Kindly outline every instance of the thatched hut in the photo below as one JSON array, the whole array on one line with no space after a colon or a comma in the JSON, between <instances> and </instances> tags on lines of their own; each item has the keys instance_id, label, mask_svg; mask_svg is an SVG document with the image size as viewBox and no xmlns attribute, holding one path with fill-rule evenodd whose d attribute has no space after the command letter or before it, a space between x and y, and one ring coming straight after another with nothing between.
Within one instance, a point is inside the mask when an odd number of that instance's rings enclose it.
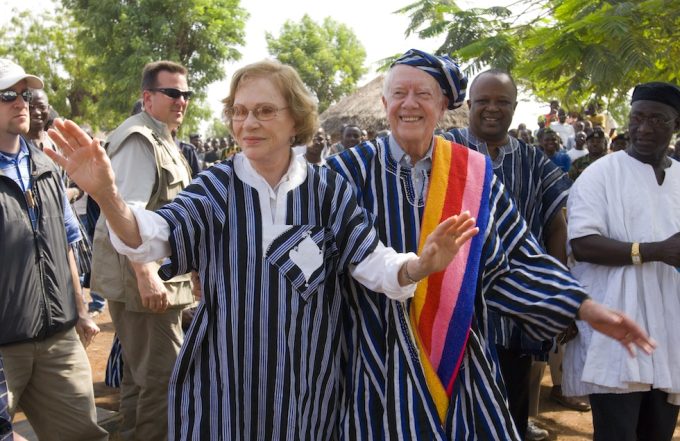
<instances>
[{"instance_id":1,"label":"thatched hut","mask_svg":"<svg viewBox=\"0 0 680 441\"><path fill-rule=\"evenodd\" d=\"M381 100L383 83L383 76L381 75L359 89L353 94L345 97L337 103L333 105L320 115L321 125L327 133L334 137L339 136L340 130L344 124L353 123L370 132L375 132L389 128L384 107ZM468 125L469 118L468 106L464 105L453 111L447 111L438 126L439 128L464 127Z\"/></svg>"}]
</instances>

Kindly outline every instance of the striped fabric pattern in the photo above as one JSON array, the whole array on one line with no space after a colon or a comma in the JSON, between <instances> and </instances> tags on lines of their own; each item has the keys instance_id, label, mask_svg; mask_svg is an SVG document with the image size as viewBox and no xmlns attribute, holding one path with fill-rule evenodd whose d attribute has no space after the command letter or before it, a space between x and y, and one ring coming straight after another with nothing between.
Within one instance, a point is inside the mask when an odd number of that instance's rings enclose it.
<instances>
[{"instance_id":1,"label":"striped fabric pattern","mask_svg":"<svg viewBox=\"0 0 680 441\"><path fill-rule=\"evenodd\" d=\"M442 424L426 382L409 318L410 303L389 300L365 289L348 278L342 278L348 292L342 364L345 374L345 384L342 391L341 440L416 440L515 441L519 439L508 410L487 314L491 309L522 318L521 325L526 332L538 339L550 338L566 327L586 295L572 277L545 254L528 232L525 224L501 183L494 174L488 199L490 223L478 235L483 241L480 269L476 282L477 290L469 336L458 375L454 383L448 410ZM361 205L368 211L383 242L399 251L417 251L423 214L422 201L415 199L410 171L396 163L389 153L388 138L379 138L376 144L366 143L330 158L327 164L349 180Z\"/></svg>"},{"instance_id":2,"label":"striped fabric pattern","mask_svg":"<svg viewBox=\"0 0 680 441\"><path fill-rule=\"evenodd\" d=\"M124 368L124 363L122 353L122 347L117 334L114 334L112 345L107 362L105 374L105 383L108 387L117 388L121 387Z\"/></svg>"},{"instance_id":3,"label":"striped fabric pattern","mask_svg":"<svg viewBox=\"0 0 680 441\"><path fill-rule=\"evenodd\" d=\"M484 238L477 236L463 246L454 259L444 271L431 275L419 283L411 305L410 317L426 380L439 414L440 420L444 420L469 334L470 325L473 314L477 275ZM420 254L428 236L442 220L466 210L476 219L480 230L485 230L489 219L488 205L482 204L489 196L492 172L484 156L462 146L448 142L442 138L436 138L433 154L431 183L424 212L419 248Z\"/></svg>"},{"instance_id":4,"label":"striped fabric pattern","mask_svg":"<svg viewBox=\"0 0 680 441\"><path fill-rule=\"evenodd\" d=\"M518 210L526 222L530 231L544 249L544 227L548 226L566 204L571 182L567 175L539 150L513 137L508 137L508 144L500 148L498 156L493 161L494 172L503 183L513 199ZM512 319L494 314L492 318L497 343L505 347L509 347L514 333L519 331ZM489 153L485 143L477 139L468 128L450 130L445 134L447 138L488 156ZM527 349L539 350L543 345L539 342L530 342L522 337L522 345Z\"/></svg>"},{"instance_id":5,"label":"striped fabric pattern","mask_svg":"<svg viewBox=\"0 0 680 441\"><path fill-rule=\"evenodd\" d=\"M4 372L2 357L0 357L0 441L8 441L12 439L12 430L11 421L8 408L8 392Z\"/></svg>"},{"instance_id":6,"label":"striped fabric pattern","mask_svg":"<svg viewBox=\"0 0 680 441\"><path fill-rule=\"evenodd\" d=\"M161 271L164 277L185 273L194 268L198 269L204 295L186 337L171 380L169 396L169 440L329 440L338 438L342 299L337 275L365 258L377 246L377 239L363 211L359 209L347 183L332 171L309 165L306 182L288 194L286 224L290 227L273 240L266 250L262 249L264 234L257 191L238 180L231 161L226 161L203 173L172 202L158 211L171 226L172 259ZM305 238L311 238L323 252L323 265L307 282L288 256L291 250Z\"/></svg>"},{"instance_id":7,"label":"striped fabric pattern","mask_svg":"<svg viewBox=\"0 0 680 441\"><path fill-rule=\"evenodd\" d=\"M541 245L543 245L543 228L548 225L566 204L571 182L567 175L563 172L538 149L513 137L509 137L509 143L493 162L494 173L499 177L513 198L520 213L527 222L531 232ZM478 140L467 128L451 130L445 134L448 139L482 153L488 156L488 151L484 143Z\"/></svg>"},{"instance_id":8,"label":"striped fabric pattern","mask_svg":"<svg viewBox=\"0 0 680 441\"><path fill-rule=\"evenodd\" d=\"M405 53L393 62L392 67L396 65L404 64L421 70L432 76L439 84L443 94L447 97L448 101L447 109L452 110L461 106L465 100L467 85L467 78L457 63L447 55L440 56L431 54L415 49L411 49Z\"/></svg>"}]
</instances>

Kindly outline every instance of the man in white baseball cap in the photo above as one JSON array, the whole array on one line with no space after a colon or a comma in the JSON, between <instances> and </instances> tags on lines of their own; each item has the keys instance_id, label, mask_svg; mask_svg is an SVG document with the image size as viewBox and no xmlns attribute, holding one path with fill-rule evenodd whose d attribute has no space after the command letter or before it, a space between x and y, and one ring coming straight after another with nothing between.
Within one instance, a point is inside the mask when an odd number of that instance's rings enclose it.
<instances>
[{"instance_id":1,"label":"man in white baseball cap","mask_svg":"<svg viewBox=\"0 0 680 441\"><path fill-rule=\"evenodd\" d=\"M0 58L0 214L0 293L0 356L4 365L9 413L13 415L18 405L23 410L39 439L105 441L109 436L97 423L90 364L84 348L100 330L88 315L81 294L73 252L68 245L81 239L77 221L66 199L59 170L45 154L27 143L23 137L30 127L29 104L32 98L31 89L43 89L42 80L25 72L22 67L7 59Z\"/></svg>"},{"instance_id":2,"label":"man in white baseball cap","mask_svg":"<svg viewBox=\"0 0 680 441\"><path fill-rule=\"evenodd\" d=\"M26 80L28 87L35 89L42 89L44 85L41 79L33 75L27 74L22 67L8 59L4 58L0 58L0 90L8 89L9 88L22 80Z\"/></svg>"}]
</instances>

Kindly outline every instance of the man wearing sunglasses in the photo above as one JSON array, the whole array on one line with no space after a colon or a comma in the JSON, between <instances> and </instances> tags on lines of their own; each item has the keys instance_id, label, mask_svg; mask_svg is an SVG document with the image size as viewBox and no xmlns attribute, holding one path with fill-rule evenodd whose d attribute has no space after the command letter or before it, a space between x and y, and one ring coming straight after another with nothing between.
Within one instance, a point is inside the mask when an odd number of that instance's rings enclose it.
<instances>
[{"instance_id":1,"label":"man wearing sunglasses","mask_svg":"<svg viewBox=\"0 0 680 441\"><path fill-rule=\"evenodd\" d=\"M105 217L100 217L95 232L91 287L109 301L111 317L123 349L124 370L121 388L120 412L122 416L121 434L127 439L155 441L167 439L167 395L169 378L182 342L181 311L193 301L189 276L181 276L164 283L157 274L158 264L135 264L114 250L110 242ZM142 73L141 94L143 110L124 121L107 139L106 148L117 178L116 183L119 193L128 204L150 209L157 209L169 202L191 181L191 170L173 140L172 134L181 124L192 94L187 85L187 71L184 66L170 61L158 61L146 65Z\"/></svg>"},{"instance_id":2,"label":"man wearing sunglasses","mask_svg":"<svg viewBox=\"0 0 680 441\"><path fill-rule=\"evenodd\" d=\"M22 67L6 59L0 59L0 238L0 357L3 361L7 392L0 390L0 395L7 400L10 415L20 406L40 439L99 440L109 439L106 432L97 425L91 370L82 342L87 345L100 330L88 315L82 299L73 253L68 244L81 240L77 222L66 199L60 172L42 152L27 143L23 137L28 133L30 122L29 104L32 98L29 88L42 89L44 84L38 77L26 74Z\"/></svg>"}]
</instances>

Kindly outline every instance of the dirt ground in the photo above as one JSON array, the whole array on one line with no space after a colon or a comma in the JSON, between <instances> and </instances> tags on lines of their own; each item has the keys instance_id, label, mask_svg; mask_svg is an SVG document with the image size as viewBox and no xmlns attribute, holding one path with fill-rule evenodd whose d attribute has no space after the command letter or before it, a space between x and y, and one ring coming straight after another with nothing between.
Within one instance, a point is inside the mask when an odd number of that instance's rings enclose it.
<instances>
[{"instance_id":1,"label":"dirt ground","mask_svg":"<svg viewBox=\"0 0 680 441\"><path fill-rule=\"evenodd\" d=\"M541 393L540 415L537 419L538 425L549 431L550 435L549 440L570 441L587 441L592 439L592 424L590 412L579 412L566 409L548 399L551 383L548 367L544 376ZM109 388L104 385L104 378L107 360L113 336L113 328L110 317L106 312L95 318L102 331L87 350L93 370L93 376L97 406L111 410L117 410L118 404L118 390ZM673 441L680 441L680 422L676 429ZM112 441L119 439L114 435Z\"/></svg>"}]
</instances>

